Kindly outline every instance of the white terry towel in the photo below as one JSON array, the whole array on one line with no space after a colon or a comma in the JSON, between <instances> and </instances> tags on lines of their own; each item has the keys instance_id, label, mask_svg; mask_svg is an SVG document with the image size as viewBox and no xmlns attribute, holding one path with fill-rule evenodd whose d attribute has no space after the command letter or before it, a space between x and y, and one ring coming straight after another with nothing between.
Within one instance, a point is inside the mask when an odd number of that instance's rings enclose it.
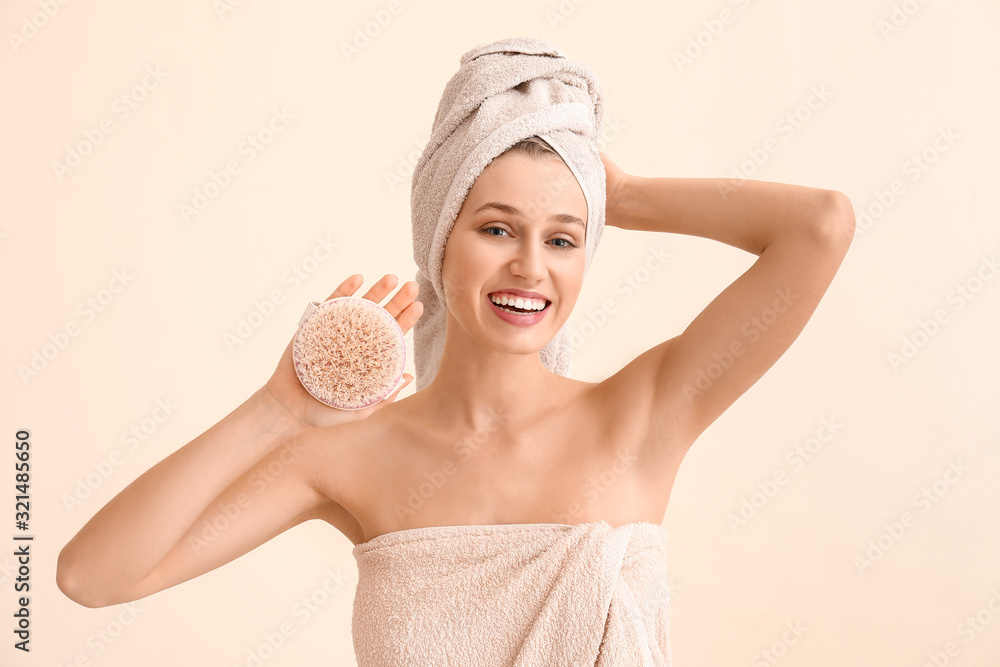
<instances>
[{"instance_id":1,"label":"white terry towel","mask_svg":"<svg viewBox=\"0 0 1000 667\"><path fill-rule=\"evenodd\" d=\"M359 571L359 580L353 605L352 636L359 667L451 665L466 667L537 666L670 667L669 624L670 603L664 547L667 531L661 526L641 521L614 528L604 521L573 526L561 524L517 524L425 527L385 533L353 548Z\"/></svg>"},{"instance_id":2,"label":"white terry towel","mask_svg":"<svg viewBox=\"0 0 1000 667\"><path fill-rule=\"evenodd\" d=\"M478 174L494 159L517 142L536 135L551 145L570 167L585 194L588 208L585 275L602 234L605 221L606 175L597 147L604 115L604 92L590 68L568 58L547 40L521 36L478 46L462 55L458 72L448 81L434 120L432 134L413 172L411 194L413 250L423 314L414 327L415 380L418 391L430 383L437 371L444 348L446 325L446 307L441 275L445 244L461 207ZM540 352L541 361L551 371L568 376L572 357L565 324Z\"/></svg>"}]
</instances>

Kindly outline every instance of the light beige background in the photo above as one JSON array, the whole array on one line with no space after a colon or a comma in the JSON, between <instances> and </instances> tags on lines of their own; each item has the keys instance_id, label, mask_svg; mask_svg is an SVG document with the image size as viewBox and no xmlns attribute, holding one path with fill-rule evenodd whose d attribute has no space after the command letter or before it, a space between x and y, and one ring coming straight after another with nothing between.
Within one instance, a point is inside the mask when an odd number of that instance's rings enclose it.
<instances>
[{"instance_id":1,"label":"light beige background","mask_svg":"<svg viewBox=\"0 0 1000 667\"><path fill-rule=\"evenodd\" d=\"M328 2L68 3L14 0L2 4L0 264L3 348L0 544L13 545L13 436L22 427L32 436L32 653L12 650L13 546L0 546L3 665L252 665L282 666L354 664L349 622L357 574L348 539L319 522L302 525L219 570L129 606L91 610L67 600L54 585L55 556L90 516L143 471L217 422L267 380L308 299L323 298L350 273L361 272L367 288L385 272L413 278L409 225L409 172L427 138L440 95L463 51L511 35L543 36L595 70L607 90L606 152L628 172L647 176L728 177L764 146L778 147L744 176L842 190L859 210L858 236L835 282L802 335L773 369L698 440L681 469L665 519L673 598L672 643L676 665L923 666L935 652L949 665L980 667L1000 660L998 333L1000 279L990 267L1000 245L996 191L1000 5L994 0L805 3L788 0L690 3L616 2ZM713 297L752 264L752 256L708 240L608 229L571 322L581 340L572 376L597 382L658 342L678 334ZM231 160L241 169L201 213L186 221L180 210ZM283 301L235 348L224 340L275 289ZM17 370L73 323L80 328L36 375L23 380ZM240 145L271 123L276 109L291 116L252 161ZM53 167L89 136L101 141L66 174ZM819 435L828 441L799 469L786 456ZM671 254L666 267L642 273L651 246ZM744 500L760 505L746 525L730 525ZM367 25L374 37L350 58L343 51ZM915 518L897 539L886 532L906 511ZM920 345L905 363L893 365L905 339ZM274 652L266 641L285 624L293 631ZM131 450L122 437L131 427L147 431ZM867 568L871 540L888 548ZM784 473L771 498L753 494ZM603 322L597 313L610 298L617 310ZM176 406L158 423L157 401ZM318 249L319 238L338 246L330 256ZM87 299L103 300L100 313L87 311ZM123 118L122 94L136 106ZM829 439L823 420L839 423ZM113 272L131 275L122 289Z\"/></svg>"}]
</instances>

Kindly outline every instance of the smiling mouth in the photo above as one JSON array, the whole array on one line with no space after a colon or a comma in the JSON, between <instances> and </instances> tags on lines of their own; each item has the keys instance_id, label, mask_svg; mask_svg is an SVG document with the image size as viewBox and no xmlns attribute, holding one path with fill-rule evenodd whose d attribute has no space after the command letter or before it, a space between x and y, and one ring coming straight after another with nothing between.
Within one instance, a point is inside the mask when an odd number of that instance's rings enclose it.
<instances>
[{"instance_id":1,"label":"smiling mouth","mask_svg":"<svg viewBox=\"0 0 1000 667\"><path fill-rule=\"evenodd\" d=\"M527 309L509 305L505 306L491 302L497 308L506 312L516 314L533 314L543 312L550 305L549 302L540 310Z\"/></svg>"},{"instance_id":2,"label":"smiling mouth","mask_svg":"<svg viewBox=\"0 0 1000 667\"><path fill-rule=\"evenodd\" d=\"M490 303L495 307L503 311L513 314L522 315L535 314L543 312L551 305L551 301L546 300L543 307L541 309L525 307L519 307L512 303L505 304L498 303L488 296Z\"/></svg>"}]
</instances>

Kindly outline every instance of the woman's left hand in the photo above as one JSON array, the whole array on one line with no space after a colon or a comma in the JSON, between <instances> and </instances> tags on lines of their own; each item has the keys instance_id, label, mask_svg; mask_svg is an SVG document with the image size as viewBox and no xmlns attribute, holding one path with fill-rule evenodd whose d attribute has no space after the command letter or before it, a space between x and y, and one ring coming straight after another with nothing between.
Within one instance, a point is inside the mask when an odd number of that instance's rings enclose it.
<instances>
[{"instance_id":1,"label":"woman's left hand","mask_svg":"<svg viewBox=\"0 0 1000 667\"><path fill-rule=\"evenodd\" d=\"M606 217L605 224L612 226L622 226L618 223L620 218L619 214L624 188L630 176L626 173L604 153L600 151L600 156L604 165L606 176Z\"/></svg>"}]
</instances>

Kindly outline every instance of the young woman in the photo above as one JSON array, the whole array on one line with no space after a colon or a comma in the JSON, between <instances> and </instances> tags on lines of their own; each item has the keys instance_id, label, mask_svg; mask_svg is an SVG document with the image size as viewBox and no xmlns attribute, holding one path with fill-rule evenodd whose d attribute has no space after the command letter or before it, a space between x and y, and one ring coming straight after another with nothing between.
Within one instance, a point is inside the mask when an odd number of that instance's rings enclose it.
<instances>
[{"instance_id":1,"label":"young woman","mask_svg":"<svg viewBox=\"0 0 1000 667\"><path fill-rule=\"evenodd\" d=\"M578 664L577 658L616 665L614 656L642 644L643 664L670 664L661 544L655 545L679 465L696 438L773 365L804 328L847 253L854 231L853 207L841 192L758 181L630 176L597 149L580 150L580 129L599 123L603 101L596 80L543 40L510 39L482 46L462 56L462 68L443 98L466 104L473 120L566 120L560 151L537 136L518 142L495 157L475 176L445 240L439 283L446 298L443 350L430 383L397 401L398 391L374 407L344 412L319 403L301 387L292 367L290 342L270 379L227 417L147 471L101 509L60 552L56 583L70 599L94 608L140 599L219 567L307 519L323 519L351 539L359 566L354 642L361 664ZM758 255L757 262L710 303L682 333L651 348L601 382L581 382L552 371L539 354L566 323L580 294L590 248L601 229L587 202L603 201L603 223L623 229L701 235ZM386 275L363 296L384 306L406 333L422 318L417 283ZM460 109L439 110L450 147L473 147L474 130L489 140L504 129L459 125ZM571 630L570 599L600 607L578 634ZM513 87L481 103L469 93L507 79ZM354 295L362 285L362 275L347 278L329 298ZM510 627L483 629L482 606ZM573 552L588 553L600 571L571 561ZM397 595L426 596L427 610ZM589 483L612 471L612 481L596 489ZM510 75L516 66L538 77Z\"/></svg>"},{"instance_id":2,"label":"young woman","mask_svg":"<svg viewBox=\"0 0 1000 667\"><path fill-rule=\"evenodd\" d=\"M220 422L151 468L100 510L60 552L57 579L60 590L83 606L100 607L139 599L217 568L303 521L321 518L358 545L388 533L419 527L457 525L607 522L612 525L662 521L678 466L697 437L772 366L802 330L840 266L853 236L853 210L847 198L839 192L748 180L723 199L716 179L647 178L626 174L602 153L607 175L606 223L624 229L690 234L720 241L757 255L759 260L706 307L681 334L656 345L601 382L581 382L550 372L536 354L568 318L581 289L586 205L580 188L552 188L567 178L568 168L554 152L537 152L538 141L522 143L498 158L475 180L446 245L443 276L448 293L447 339L438 372L430 386L404 399L393 396L365 411L340 411L321 404L304 391L292 368L290 343L268 382ZM507 321L490 296L531 292L547 303L540 320L528 326ZM450 456L458 442L475 443L475 449L416 510L407 496ZM406 333L422 315L415 282L407 282L384 305ZM581 502L580 488L623 455L631 462L593 502ZM375 284L363 297L381 304L397 284L390 274ZM744 326L768 310L778 316L749 339ZM354 274L336 289L331 297L355 295L363 278ZM725 371L706 381L705 370L724 354L732 358ZM206 530L216 516L229 516L228 528L218 533ZM559 190L554 200L540 194Z\"/></svg>"}]
</instances>

